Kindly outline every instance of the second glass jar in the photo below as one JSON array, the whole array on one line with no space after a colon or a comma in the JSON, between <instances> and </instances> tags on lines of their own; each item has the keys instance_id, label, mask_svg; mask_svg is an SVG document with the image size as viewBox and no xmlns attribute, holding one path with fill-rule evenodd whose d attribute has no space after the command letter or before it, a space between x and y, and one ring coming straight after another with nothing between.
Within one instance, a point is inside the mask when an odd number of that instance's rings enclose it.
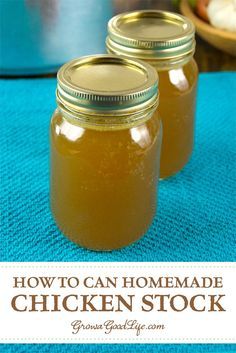
<instances>
[{"instance_id":1,"label":"second glass jar","mask_svg":"<svg viewBox=\"0 0 236 353\"><path fill-rule=\"evenodd\" d=\"M107 48L108 52L130 57L142 59L149 63L155 68L159 75L159 80L160 100L159 111L163 126L163 137L161 159L160 177L163 178L169 177L175 174L183 168L190 158L193 149L195 116L196 94L198 74L198 68L193 56L195 50L194 27L191 21L181 15L168 12L151 10L147 11L138 11L127 13L117 15L110 20L108 26Z\"/></svg>"}]
</instances>

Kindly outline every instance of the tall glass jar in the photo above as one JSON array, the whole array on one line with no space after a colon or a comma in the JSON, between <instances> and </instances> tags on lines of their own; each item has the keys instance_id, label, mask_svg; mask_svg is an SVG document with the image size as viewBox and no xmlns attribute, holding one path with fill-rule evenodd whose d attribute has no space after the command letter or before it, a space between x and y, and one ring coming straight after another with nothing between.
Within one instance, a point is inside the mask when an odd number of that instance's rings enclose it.
<instances>
[{"instance_id":1,"label":"tall glass jar","mask_svg":"<svg viewBox=\"0 0 236 353\"><path fill-rule=\"evenodd\" d=\"M57 101L58 107L54 113L51 122L51 209L56 222L61 231L73 241L85 247L96 250L111 250L125 246L135 241L143 235L151 223L156 211L156 195L159 172L160 152L162 136L162 126L157 114L153 115L158 105L157 75L155 70L149 65L137 60L127 59L112 55L97 55L76 59L63 66L58 72Z\"/></svg>"},{"instance_id":2,"label":"tall glass jar","mask_svg":"<svg viewBox=\"0 0 236 353\"><path fill-rule=\"evenodd\" d=\"M195 41L194 37L195 33L194 26L191 21L181 15L168 12L151 10L149 11L138 11L120 14L112 18L108 24L108 35L106 43L108 52L134 58L139 58L149 63L155 68L159 75L160 104L159 110L163 125L163 139L161 157L161 166L160 175L162 179L171 176L181 170L189 160L193 149L196 94L198 71L197 65L193 58L195 47Z\"/></svg>"}]
</instances>

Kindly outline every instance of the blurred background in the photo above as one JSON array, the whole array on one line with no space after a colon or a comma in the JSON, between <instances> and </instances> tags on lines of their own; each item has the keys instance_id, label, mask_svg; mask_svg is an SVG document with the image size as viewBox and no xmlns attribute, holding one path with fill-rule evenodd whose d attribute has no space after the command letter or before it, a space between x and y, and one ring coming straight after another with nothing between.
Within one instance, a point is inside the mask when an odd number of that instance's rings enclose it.
<instances>
[{"instance_id":1,"label":"blurred background","mask_svg":"<svg viewBox=\"0 0 236 353\"><path fill-rule=\"evenodd\" d=\"M187 11L192 11L193 0L179 0L63 0L0 0L0 77L46 76L55 74L59 67L67 61L79 56L105 52L105 40L107 32L107 22L114 14L139 9L159 9L179 12L184 10L180 5L187 7ZM203 40L197 34L197 48L195 56L200 71L236 71L236 59L234 50L236 54L236 43L230 33L231 39L231 46L235 45L233 49L233 55L220 50L208 43L208 40ZM198 25L202 21L204 30L211 29L209 24L199 19ZM217 31L215 37L213 32L213 43L217 35ZM224 37L220 42L225 43ZM207 39L209 37L202 35Z\"/></svg>"}]
</instances>

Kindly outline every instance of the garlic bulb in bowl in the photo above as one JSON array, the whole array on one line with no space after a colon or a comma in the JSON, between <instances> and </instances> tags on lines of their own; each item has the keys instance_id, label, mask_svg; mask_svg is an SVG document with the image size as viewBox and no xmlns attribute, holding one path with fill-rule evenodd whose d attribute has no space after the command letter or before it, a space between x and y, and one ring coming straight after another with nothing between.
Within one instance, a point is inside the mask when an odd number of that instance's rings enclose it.
<instances>
[{"instance_id":1,"label":"garlic bulb in bowl","mask_svg":"<svg viewBox=\"0 0 236 353\"><path fill-rule=\"evenodd\" d=\"M207 8L207 12L209 19L210 22L214 27L232 32L236 32L236 0L211 0Z\"/></svg>"}]
</instances>

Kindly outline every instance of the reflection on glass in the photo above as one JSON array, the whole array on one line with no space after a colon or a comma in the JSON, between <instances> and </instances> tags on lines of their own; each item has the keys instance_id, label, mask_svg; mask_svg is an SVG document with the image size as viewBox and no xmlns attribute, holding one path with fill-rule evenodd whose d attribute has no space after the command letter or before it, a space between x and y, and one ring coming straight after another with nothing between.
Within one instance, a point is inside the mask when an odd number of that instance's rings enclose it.
<instances>
[{"instance_id":1,"label":"reflection on glass","mask_svg":"<svg viewBox=\"0 0 236 353\"><path fill-rule=\"evenodd\" d=\"M142 148L144 148L151 144L151 140L150 135L146 125L141 125L143 126L135 127L130 130L132 139Z\"/></svg>"},{"instance_id":2,"label":"reflection on glass","mask_svg":"<svg viewBox=\"0 0 236 353\"><path fill-rule=\"evenodd\" d=\"M171 83L175 86L181 91L185 91L189 89L189 83L186 77L186 76L183 71L183 70L182 66L181 68L175 69L169 71L169 75Z\"/></svg>"},{"instance_id":3,"label":"reflection on glass","mask_svg":"<svg viewBox=\"0 0 236 353\"><path fill-rule=\"evenodd\" d=\"M85 131L82 127L68 123L67 121L63 121L61 125L60 126L58 125L56 126L55 131L57 135L63 135L69 140L74 142L80 138L81 138Z\"/></svg>"}]
</instances>

